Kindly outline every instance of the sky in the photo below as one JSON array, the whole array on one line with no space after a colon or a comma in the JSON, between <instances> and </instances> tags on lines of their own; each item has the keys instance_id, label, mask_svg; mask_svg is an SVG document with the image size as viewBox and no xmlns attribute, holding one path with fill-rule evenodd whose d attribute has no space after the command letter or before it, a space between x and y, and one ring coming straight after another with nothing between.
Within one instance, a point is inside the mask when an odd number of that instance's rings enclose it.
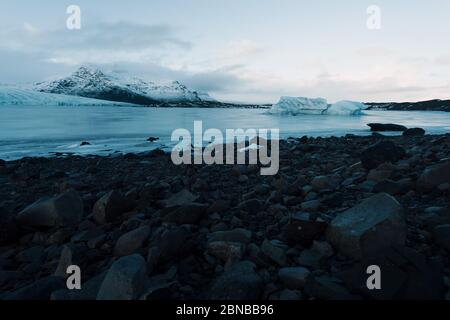
<instances>
[{"instance_id":1,"label":"sky","mask_svg":"<svg viewBox=\"0 0 450 320\"><path fill-rule=\"evenodd\" d=\"M208 92L211 96L224 101L256 103L274 103L283 95L327 98L330 103L340 100L373 101L414 101L432 99L450 99L450 0L411 1L403 0L307 0L130 0L126 1L102 0L42 0L38 1L18 0L0 0L0 83L6 84L45 81L68 75L82 65L97 66L106 71L122 71L152 81L179 80L192 89ZM69 5L78 5L81 10L81 30L70 30L65 26L69 15L65 12ZM366 11L371 4L380 8L380 29L372 30L367 27L367 20L373 16Z\"/></svg>"}]
</instances>

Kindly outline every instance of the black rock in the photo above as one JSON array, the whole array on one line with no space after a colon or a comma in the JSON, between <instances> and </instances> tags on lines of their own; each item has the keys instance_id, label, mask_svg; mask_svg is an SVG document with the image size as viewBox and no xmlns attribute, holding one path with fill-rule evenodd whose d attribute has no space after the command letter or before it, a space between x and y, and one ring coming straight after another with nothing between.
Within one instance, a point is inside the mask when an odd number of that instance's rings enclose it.
<instances>
[{"instance_id":1,"label":"black rock","mask_svg":"<svg viewBox=\"0 0 450 320\"><path fill-rule=\"evenodd\" d=\"M406 156L405 150L401 147L397 146L391 141L379 141L362 151L361 157L362 165L367 169L373 169L377 167L381 164L387 162L395 163Z\"/></svg>"},{"instance_id":2,"label":"black rock","mask_svg":"<svg viewBox=\"0 0 450 320\"><path fill-rule=\"evenodd\" d=\"M3 245L11 243L17 240L19 236L18 231L18 226L15 221L14 217L8 212L4 209L0 207L0 246Z\"/></svg>"},{"instance_id":3,"label":"black rock","mask_svg":"<svg viewBox=\"0 0 450 320\"><path fill-rule=\"evenodd\" d=\"M234 265L227 271L217 278L212 284L208 298L214 300L256 300L260 298L263 289L264 283L262 279L255 271L255 265L247 260Z\"/></svg>"},{"instance_id":4,"label":"black rock","mask_svg":"<svg viewBox=\"0 0 450 320\"><path fill-rule=\"evenodd\" d=\"M86 141L84 141L80 143L80 146L86 146L91 145L91 143Z\"/></svg>"},{"instance_id":5,"label":"black rock","mask_svg":"<svg viewBox=\"0 0 450 320\"><path fill-rule=\"evenodd\" d=\"M4 167L6 164L6 162L2 159L0 159L0 167Z\"/></svg>"},{"instance_id":6,"label":"black rock","mask_svg":"<svg viewBox=\"0 0 450 320\"><path fill-rule=\"evenodd\" d=\"M408 129L405 126L396 124L389 124L373 123L369 123L371 124L367 124L371 129L371 131L377 131L381 132L386 131L405 131Z\"/></svg>"},{"instance_id":7,"label":"black rock","mask_svg":"<svg viewBox=\"0 0 450 320\"><path fill-rule=\"evenodd\" d=\"M410 128L403 132L403 136L421 136L425 135L425 130L421 128Z\"/></svg>"},{"instance_id":8,"label":"black rock","mask_svg":"<svg viewBox=\"0 0 450 320\"><path fill-rule=\"evenodd\" d=\"M157 137L149 137L147 140L147 141L152 142L158 141L160 139Z\"/></svg>"},{"instance_id":9,"label":"black rock","mask_svg":"<svg viewBox=\"0 0 450 320\"><path fill-rule=\"evenodd\" d=\"M61 289L65 288L65 281L63 278L52 276L50 276L39 280L27 286L8 294L3 298L6 300L49 300L52 292Z\"/></svg>"}]
</instances>

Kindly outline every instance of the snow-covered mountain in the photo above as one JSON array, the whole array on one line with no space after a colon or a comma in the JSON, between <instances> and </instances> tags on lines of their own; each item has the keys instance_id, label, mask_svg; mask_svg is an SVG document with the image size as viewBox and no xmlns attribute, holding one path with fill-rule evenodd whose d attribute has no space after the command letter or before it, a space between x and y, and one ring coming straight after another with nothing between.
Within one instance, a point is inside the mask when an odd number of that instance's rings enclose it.
<instances>
[{"instance_id":1,"label":"snow-covered mountain","mask_svg":"<svg viewBox=\"0 0 450 320\"><path fill-rule=\"evenodd\" d=\"M126 102L143 105L149 105L161 102L192 102L215 101L207 94L189 90L186 86L177 81L171 83L166 85L162 85L147 81L134 77L129 77L119 73L105 73L98 69L82 66L70 76L55 81L39 83L35 85L35 90L42 92L77 96L114 101Z\"/></svg>"},{"instance_id":2,"label":"snow-covered mountain","mask_svg":"<svg viewBox=\"0 0 450 320\"><path fill-rule=\"evenodd\" d=\"M95 99L68 95L39 92L27 89L22 89L5 86L0 86L0 105L37 106L133 106L132 104L120 102Z\"/></svg>"}]
</instances>

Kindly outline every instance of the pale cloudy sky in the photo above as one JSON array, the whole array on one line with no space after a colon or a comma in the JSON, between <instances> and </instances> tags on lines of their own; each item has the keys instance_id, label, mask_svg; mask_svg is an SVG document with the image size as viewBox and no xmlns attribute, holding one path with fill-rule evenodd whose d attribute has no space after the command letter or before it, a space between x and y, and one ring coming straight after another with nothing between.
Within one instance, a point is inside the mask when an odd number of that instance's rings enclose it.
<instances>
[{"instance_id":1,"label":"pale cloudy sky","mask_svg":"<svg viewBox=\"0 0 450 320\"><path fill-rule=\"evenodd\" d=\"M66 75L82 64L98 65L107 70L123 70L150 80L180 80L194 89L205 91L221 100L266 103L276 102L281 95L324 97L331 101L346 99L365 101L411 101L437 98L450 99L450 0L411 1L403 0L314 0L130 0L126 1L86 0L42 0L38 1L18 0L0 0L0 83L34 82ZM73 3L81 7L82 29L70 31L66 27L66 7ZM381 30L369 30L366 25L368 6L376 4L381 8Z\"/></svg>"}]
</instances>

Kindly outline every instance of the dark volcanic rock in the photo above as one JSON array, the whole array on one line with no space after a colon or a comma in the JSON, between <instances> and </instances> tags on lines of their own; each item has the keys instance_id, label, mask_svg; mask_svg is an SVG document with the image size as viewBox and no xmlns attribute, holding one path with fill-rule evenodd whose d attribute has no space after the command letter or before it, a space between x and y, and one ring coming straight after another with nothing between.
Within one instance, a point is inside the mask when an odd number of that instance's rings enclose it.
<instances>
[{"instance_id":1,"label":"dark volcanic rock","mask_svg":"<svg viewBox=\"0 0 450 320\"><path fill-rule=\"evenodd\" d=\"M177 206L174 208L162 218L163 221L173 223L180 225L187 224L196 224L201 218L205 216L208 206L204 204L194 203L181 206Z\"/></svg>"},{"instance_id":2,"label":"dark volcanic rock","mask_svg":"<svg viewBox=\"0 0 450 320\"><path fill-rule=\"evenodd\" d=\"M65 281L63 278L52 276L50 276L39 280L29 285L11 293L6 295L3 300L49 300L52 292L61 289L65 288Z\"/></svg>"},{"instance_id":3,"label":"dark volcanic rock","mask_svg":"<svg viewBox=\"0 0 450 320\"><path fill-rule=\"evenodd\" d=\"M433 231L434 238L435 238L437 243L447 250L450 251L450 224L446 224L448 225L444 225L436 226Z\"/></svg>"},{"instance_id":4,"label":"dark volcanic rock","mask_svg":"<svg viewBox=\"0 0 450 320\"><path fill-rule=\"evenodd\" d=\"M384 193L380 193L365 200L356 206L337 216L331 223L327 230L327 240L342 253L352 258L358 259L378 253L392 246L403 247L406 237L406 224L402 207L396 199Z\"/></svg>"},{"instance_id":5,"label":"dark volcanic rock","mask_svg":"<svg viewBox=\"0 0 450 320\"><path fill-rule=\"evenodd\" d=\"M213 283L210 290L208 298L214 300L255 300L260 298L263 288L263 280L255 271L255 266L253 263L246 261L235 264L228 270L216 279Z\"/></svg>"},{"instance_id":6,"label":"dark volcanic rock","mask_svg":"<svg viewBox=\"0 0 450 320\"><path fill-rule=\"evenodd\" d=\"M99 290L97 297L98 300L131 300L139 298L144 289L146 277L146 263L143 257L137 254L134 254L129 256L123 257L113 263L111 267L107 273Z\"/></svg>"},{"instance_id":7,"label":"dark volcanic rock","mask_svg":"<svg viewBox=\"0 0 450 320\"><path fill-rule=\"evenodd\" d=\"M13 215L6 211L4 208L0 207L0 246L11 243L17 240L19 236L19 229Z\"/></svg>"},{"instance_id":8,"label":"dark volcanic rock","mask_svg":"<svg viewBox=\"0 0 450 320\"><path fill-rule=\"evenodd\" d=\"M80 146L87 146L91 145L91 143L86 141L84 141L80 143Z\"/></svg>"},{"instance_id":9,"label":"dark volcanic rock","mask_svg":"<svg viewBox=\"0 0 450 320\"><path fill-rule=\"evenodd\" d=\"M388 131L405 131L408 129L405 126L396 124L389 124L373 123L369 123L371 124L367 124L371 129L371 131L379 132Z\"/></svg>"},{"instance_id":10,"label":"dark volcanic rock","mask_svg":"<svg viewBox=\"0 0 450 320\"><path fill-rule=\"evenodd\" d=\"M377 167L381 164L387 162L394 163L401 159L405 157L406 153L402 147L396 146L393 142L389 141L380 141L362 151L361 157L362 165L367 169L373 169Z\"/></svg>"},{"instance_id":11,"label":"dark volcanic rock","mask_svg":"<svg viewBox=\"0 0 450 320\"><path fill-rule=\"evenodd\" d=\"M93 210L93 216L97 223L101 224L113 221L117 217L133 208L133 203L122 195L120 192L113 190L106 194L100 199L95 203Z\"/></svg>"},{"instance_id":12,"label":"dark volcanic rock","mask_svg":"<svg viewBox=\"0 0 450 320\"><path fill-rule=\"evenodd\" d=\"M421 136L425 135L426 131L424 129L420 128L409 128L403 132L403 136Z\"/></svg>"},{"instance_id":13,"label":"dark volcanic rock","mask_svg":"<svg viewBox=\"0 0 450 320\"><path fill-rule=\"evenodd\" d=\"M419 178L417 182L417 186L419 190L427 191L431 190L440 185L446 183L450 183L450 161L446 161L448 162L441 163L428 167L422 174Z\"/></svg>"},{"instance_id":14,"label":"dark volcanic rock","mask_svg":"<svg viewBox=\"0 0 450 320\"><path fill-rule=\"evenodd\" d=\"M159 138L155 137L150 137L146 140L150 142L155 142L159 140Z\"/></svg>"},{"instance_id":15,"label":"dark volcanic rock","mask_svg":"<svg viewBox=\"0 0 450 320\"><path fill-rule=\"evenodd\" d=\"M127 233L121 236L117 241L114 250L114 254L117 256L125 256L129 255L133 253L137 250L141 248L144 243L148 238L150 234L150 229L147 225L142 227L138 228Z\"/></svg>"},{"instance_id":16,"label":"dark volcanic rock","mask_svg":"<svg viewBox=\"0 0 450 320\"><path fill-rule=\"evenodd\" d=\"M56 197L48 199L41 199L26 208L18 214L17 221L22 225L34 227L72 226L76 225L81 221L83 214L83 201L75 190L70 190Z\"/></svg>"},{"instance_id":17,"label":"dark volcanic rock","mask_svg":"<svg viewBox=\"0 0 450 320\"><path fill-rule=\"evenodd\" d=\"M292 219L290 223L285 227L284 233L283 233L288 243L293 244L301 244L307 246L311 244L313 240L317 239L324 233L327 226L325 222L312 220L309 217L309 215L295 215Z\"/></svg>"}]
</instances>

